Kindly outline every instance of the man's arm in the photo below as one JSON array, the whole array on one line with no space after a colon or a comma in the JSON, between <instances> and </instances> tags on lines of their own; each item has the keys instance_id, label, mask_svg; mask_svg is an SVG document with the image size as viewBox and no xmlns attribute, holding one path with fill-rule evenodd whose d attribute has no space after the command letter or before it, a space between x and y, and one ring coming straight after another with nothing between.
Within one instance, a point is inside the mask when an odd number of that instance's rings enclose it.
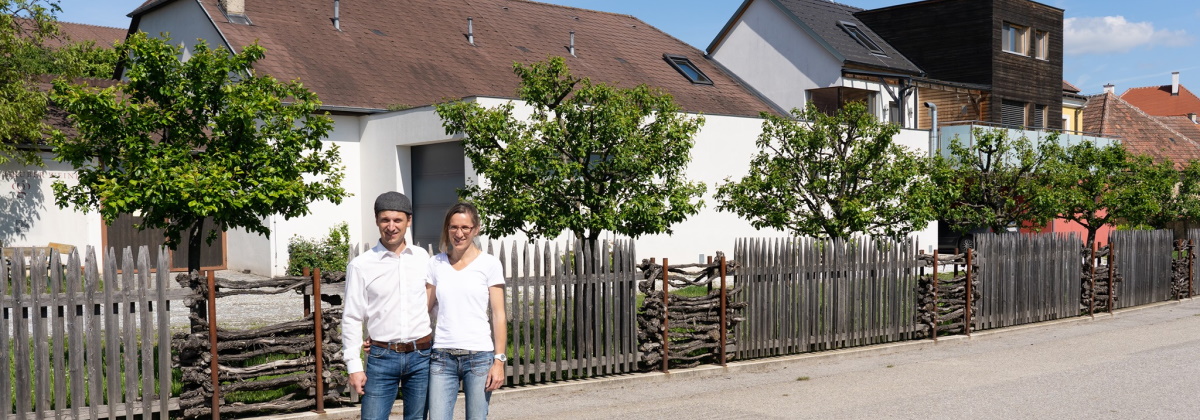
<instances>
[{"instance_id":1,"label":"man's arm","mask_svg":"<svg viewBox=\"0 0 1200 420\"><path fill-rule=\"evenodd\" d=\"M360 347L363 342L362 335L363 325L366 315L367 304L365 296L364 283L359 270L352 264L347 267L346 278L346 295L341 326L342 332L343 356L349 375L349 382L353 389L361 395L367 379L363 367Z\"/></svg>"}]
</instances>

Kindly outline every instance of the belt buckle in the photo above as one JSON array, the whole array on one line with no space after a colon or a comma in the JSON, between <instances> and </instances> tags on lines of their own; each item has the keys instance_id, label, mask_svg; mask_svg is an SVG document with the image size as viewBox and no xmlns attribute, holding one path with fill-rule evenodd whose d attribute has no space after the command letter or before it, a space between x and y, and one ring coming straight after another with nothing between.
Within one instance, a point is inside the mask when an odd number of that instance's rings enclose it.
<instances>
[{"instance_id":1,"label":"belt buckle","mask_svg":"<svg viewBox=\"0 0 1200 420\"><path fill-rule=\"evenodd\" d=\"M446 350L450 355L457 356L471 355L473 352L469 350L459 349L450 349Z\"/></svg>"}]
</instances>

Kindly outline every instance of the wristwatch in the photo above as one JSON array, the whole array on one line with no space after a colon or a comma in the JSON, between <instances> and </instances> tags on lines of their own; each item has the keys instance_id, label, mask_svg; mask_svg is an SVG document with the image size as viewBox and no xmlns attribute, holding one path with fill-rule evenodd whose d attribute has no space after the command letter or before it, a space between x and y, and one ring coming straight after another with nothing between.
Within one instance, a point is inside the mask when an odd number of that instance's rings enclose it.
<instances>
[{"instance_id":1,"label":"wristwatch","mask_svg":"<svg viewBox=\"0 0 1200 420\"><path fill-rule=\"evenodd\" d=\"M502 353L499 353L494 355L494 359L503 362L507 362L507 358L506 354Z\"/></svg>"}]
</instances>

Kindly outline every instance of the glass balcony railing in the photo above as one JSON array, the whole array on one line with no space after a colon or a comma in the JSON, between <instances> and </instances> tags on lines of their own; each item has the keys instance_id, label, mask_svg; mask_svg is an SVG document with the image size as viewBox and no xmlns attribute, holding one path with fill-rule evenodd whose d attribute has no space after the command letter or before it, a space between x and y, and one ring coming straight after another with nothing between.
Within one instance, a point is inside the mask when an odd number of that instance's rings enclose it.
<instances>
[{"instance_id":1,"label":"glass balcony railing","mask_svg":"<svg viewBox=\"0 0 1200 420\"><path fill-rule=\"evenodd\" d=\"M1065 147L1086 142L1091 142L1101 147L1116 143L1120 143L1121 139L1116 136L1104 135L1074 131L1042 128L1028 128L981 121L952 121L939 124L937 149L946 156L952 140L956 137L965 145L973 145L976 129L986 130L1004 130L1008 132L1007 137L1011 139L1026 137L1036 146L1042 141L1049 138L1052 133L1059 133L1058 144Z\"/></svg>"}]
</instances>

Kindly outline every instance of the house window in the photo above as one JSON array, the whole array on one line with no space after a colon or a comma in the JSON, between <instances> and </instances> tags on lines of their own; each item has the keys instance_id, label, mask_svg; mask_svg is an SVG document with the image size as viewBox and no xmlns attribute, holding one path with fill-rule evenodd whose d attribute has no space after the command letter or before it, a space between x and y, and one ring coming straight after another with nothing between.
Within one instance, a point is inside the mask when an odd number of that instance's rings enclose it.
<instances>
[{"instance_id":1,"label":"house window","mask_svg":"<svg viewBox=\"0 0 1200 420\"><path fill-rule=\"evenodd\" d=\"M1037 128L1045 127L1045 113L1046 105L1033 105L1032 113L1029 124L1030 127L1039 127Z\"/></svg>"},{"instance_id":2,"label":"house window","mask_svg":"<svg viewBox=\"0 0 1200 420\"><path fill-rule=\"evenodd\" d=\"M882 119L886 116L881 116L876 108L876 92L869 90L845 87L831 87L812 89L806 91L806 97L818 110L827 115L835 115L842 107L851 102L861 102L865 104L868 111L878 119Z\"/></svg>"},{"instance_id":3,"label":"house window","mask_svg":"<svg viewBox=\"0 0 1200 420\"><path fill-rule=\"evenodd\" d=\"M1029 28L1004 22L1002 32L1002 46L1004 51L1024 55L1029 55Z\"/></svg>"},{"instance_id":4,"label":"house window","mask_svg":"<svg viewBox=\"0 0 1200 420\"><path fill-rule=\"evenodd\" d=\"M1001 124L1008 126L1024 126L1025 124L1026 104L1023 102L1007 100L1003 100L1001 103Z\"/></svg>"},{"instance_id":5,"label":"house window","mask_svg":"<svg viewBox=\"0 0 1200 420\"><path fill-rule=\"evenodd\" d=\"M1048 59L1049 36L1047 32L1043 31L1035 31L1033 49L1034 53L1034 57L1044 60Z\"/></svg>"},{"instance_id":6,"label":"house window","mask_svg":"<svg viewBox=\"0 0 1200 420\"><path fill-rule=\"evenodd\" d=\"M695 84L713 84L712 80L706 75L686 57L677 55L664 54L664 59L674 68L683 75L690 81Z\"/></svg>"},{"instance_id":7,"label":"house window","mask_svg":"<svg viewBox=\"0 0 1200 420\"><path fill-rule=\"evenodd\" d=\"M841 28L858 43L869 50L873 54L886 56L885 52L860 28L854 23L843 21L839 21L837 25Z\"/></svg>"}]
</instances>

